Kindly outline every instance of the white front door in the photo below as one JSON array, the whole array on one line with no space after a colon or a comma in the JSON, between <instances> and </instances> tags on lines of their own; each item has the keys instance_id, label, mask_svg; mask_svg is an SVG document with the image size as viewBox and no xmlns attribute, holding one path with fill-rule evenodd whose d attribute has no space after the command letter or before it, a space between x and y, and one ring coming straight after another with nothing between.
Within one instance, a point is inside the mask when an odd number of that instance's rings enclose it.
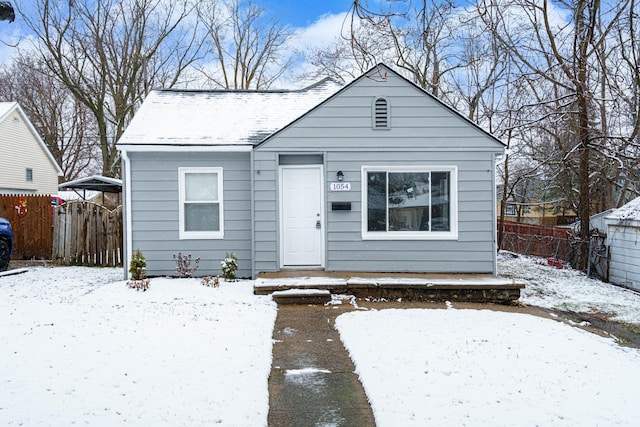
<instances>
[{"instance_id":1,"label":"white front door","mask_svg":"<svg viewBox=\"0 0 640 427\"><path fill-rule=\"evenodd\" d=\"M282 267L324 267L324 230L322 165L306 165L304 166L281 166L280 171L280 189L281 263Z\"/></svg>"}]
</instances>

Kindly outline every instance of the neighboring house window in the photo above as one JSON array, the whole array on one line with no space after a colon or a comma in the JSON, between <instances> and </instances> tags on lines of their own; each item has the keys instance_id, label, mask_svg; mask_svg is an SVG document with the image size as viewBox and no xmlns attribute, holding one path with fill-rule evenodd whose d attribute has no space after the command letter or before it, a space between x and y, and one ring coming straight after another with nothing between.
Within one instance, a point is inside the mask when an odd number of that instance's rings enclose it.
<instances>
[{"instance_id":1,"label":"neighboring house window","mask_svg":"<svg viewBox=\"0 0 640 427\"><path fill-rule=\"evenodd\" d=\"M449 166L437 167L379 167L362 167L363 192L362 233L364 239L425 239L457 239L457 168Z\"/></svg>"},{"instance_id":2,"label":"neighboring house window","mask_svg":"<svg viewBox=\"0 0 640 427\"><path fill-rule=\"evenodd\" d=\"M515 216L519 215L518 211L518 207L517 204L511 204L511 203L506 205L505 214L507 216ZM520 207L520 215L523 214L530 214L531 212L531 205L521 204Z\"/></svg>"},{"instance_id":3,"label":"neighboring house window","mask_svg":"<svg viewBox=\"0 0 640 427\"><path fill-rule=\"evenodd\" d=\"M380 98L382 97L374 99L373 112L373 129L390 129L390 109L388 101L386 98Z\"/></svg>"},{"instance_id":4,"label":"neighboring house window","mask_svg":"<svg viewBox=\"0 0 640 427\"><path fill-rule=\"evenodd\" d=\"M179 193L180 209L179 216L180 238L185 239L220 239L224 237L223 221L223 168L179 168Z\"/></svg>"},{"instance_id":5,"label":"neighboring house window","mask_svg":"<svg viewBox=\"0 0 640 427\"><path fill-rule=\"evenodd\" d=\"M26 181L28 182L32 182L33 180L33 170L31 168L27 168L26 171Z\"/></svg>"}]
</instances>

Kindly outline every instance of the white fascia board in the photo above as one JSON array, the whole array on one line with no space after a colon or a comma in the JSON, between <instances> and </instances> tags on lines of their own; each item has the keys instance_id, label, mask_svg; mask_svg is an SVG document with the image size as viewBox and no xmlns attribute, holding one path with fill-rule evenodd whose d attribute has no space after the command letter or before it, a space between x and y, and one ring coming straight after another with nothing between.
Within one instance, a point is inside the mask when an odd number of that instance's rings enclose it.
<instances>
[{"instance_id":1,"label":"white fascia board","mask_svg":"<svg viewBox=\"0 0 640 427\"><path fill-rule=\"evenodd\" d=\"M250 152L254 149L252 145L246 144L248 145L179 145L181 146L173 145L118 145L117 149L122 152Z\"/></svg>"}]
</instances>

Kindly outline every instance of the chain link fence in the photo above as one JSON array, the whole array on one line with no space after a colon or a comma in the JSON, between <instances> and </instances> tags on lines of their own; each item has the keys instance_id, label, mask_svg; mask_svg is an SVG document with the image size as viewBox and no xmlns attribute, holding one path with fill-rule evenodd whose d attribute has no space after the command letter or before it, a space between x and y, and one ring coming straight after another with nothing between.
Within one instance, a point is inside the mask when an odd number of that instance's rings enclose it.
<instances>
[{"instance_id":1,"label":"chain link fence","mask_svg":"<svg viewBox=\"0 0 640 427\"><path fill-rule=\"evenodd\" d=\"M558 268L568 266L579 269L585 269L589 277L595 277L601 280L608 280L608 253L604 237L598 234L594 234L589 241L569 237L565 238L550 236L509 232L505 232L500 246L501 250L546 258L549 264ZM581 258L583 253L588 255L588 263L583 263Z\"/></svg>"}]
</instances>

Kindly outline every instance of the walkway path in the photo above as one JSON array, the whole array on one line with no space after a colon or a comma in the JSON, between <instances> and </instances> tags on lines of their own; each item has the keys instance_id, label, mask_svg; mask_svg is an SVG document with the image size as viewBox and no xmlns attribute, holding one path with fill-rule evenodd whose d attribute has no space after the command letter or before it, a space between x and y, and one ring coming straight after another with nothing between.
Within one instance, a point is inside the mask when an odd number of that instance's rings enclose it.
<instances>
[{"instance_id":1,"label":"walkway path","mask_svg":"<svg viewBox=\"0 0 640 427\"><path fill-rule=\"evenodd\" d=\"M355 368L334 327L335 317L353 309L349 304L337 306L279 305L274 331L273 363L269 381L270 407L268 419L269 426L275 427L294 426L349 426L360 427L375 426L375 422L363 388L354 372Z\"/></svg>"}]
</instances>

